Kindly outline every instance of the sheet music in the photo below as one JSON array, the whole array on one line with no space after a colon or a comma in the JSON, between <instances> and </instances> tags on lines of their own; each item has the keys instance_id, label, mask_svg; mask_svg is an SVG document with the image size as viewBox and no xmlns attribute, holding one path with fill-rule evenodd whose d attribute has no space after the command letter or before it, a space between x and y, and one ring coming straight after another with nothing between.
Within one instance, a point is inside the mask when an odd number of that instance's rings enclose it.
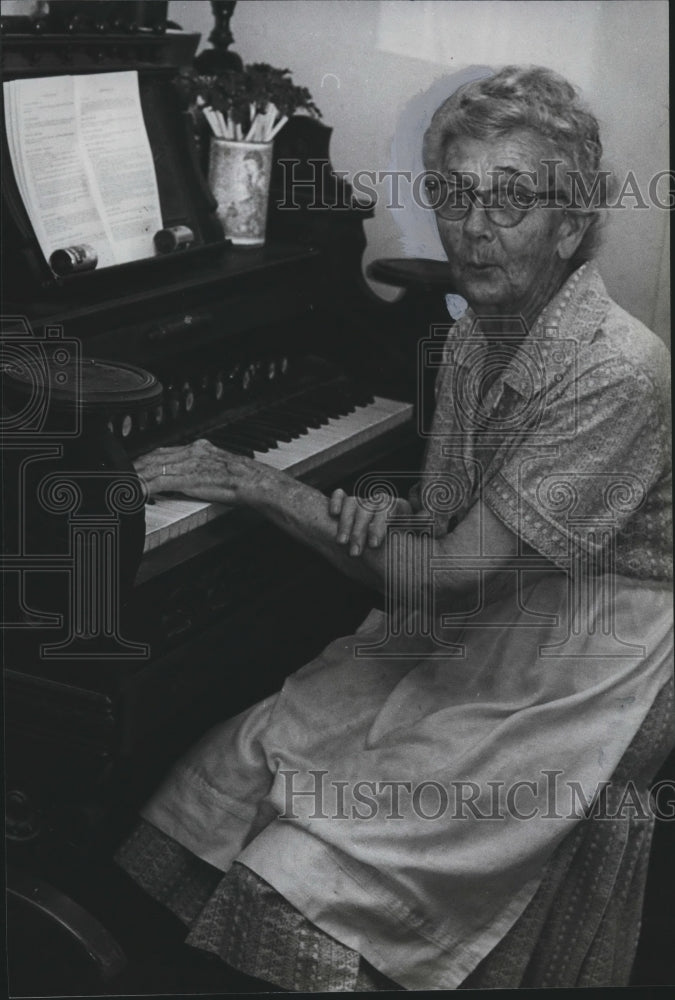
<instances>
[{"instance_id":1,"label":"sheet music","mask_svg":"<svg viewBox=\"0 0 675 1000\"><path fill-rule=\"evenodd\" d=\"M153 235L162 227L162 223L154 163L141 108L137 72L130 71L76 77L75 100L85 164L99 212L106 222L116 260L120 263L154 255Z\"/></svg>"},{"instance_id":2,"label":"sheet music","mask_svg":"<svg viewBox=\"0 0 675 1000\"><path fill-rule=\"evenodd\" d=\"M47 260L55 249L81 244L91 244L98 257L98 268L154 256L153 235L162 225L155 170L140 103L136 71L125 72L19 80L3 84L8 144L17 184L42 251Z\"/></svg>"}]
</instances>

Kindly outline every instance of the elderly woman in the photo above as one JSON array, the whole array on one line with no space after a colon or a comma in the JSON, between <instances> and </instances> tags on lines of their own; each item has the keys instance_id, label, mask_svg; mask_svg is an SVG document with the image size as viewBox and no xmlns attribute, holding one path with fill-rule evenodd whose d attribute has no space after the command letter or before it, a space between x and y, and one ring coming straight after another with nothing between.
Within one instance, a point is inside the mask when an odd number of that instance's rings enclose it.
<instances>
[{"instance_id":1,"label":"elderly woman","mask_svg":"<svg viewBox=\"0 0 675 1000\"><path fill-rule=\"evenodd\" d=\"M143 811L143 821L119 854L120 864L190 927L188 943L214 952L234 967L285 989L451 988L460 985L509 943L531 951L551 902L550 876L590 809L641 732L652 706L664 705L670 677L668 362L661 341L611 301L590 258L598 212L573 198L574 186L591 191L602 153L597 123L565 80L548 70L509 68L457 90L436 112L424 140L428 196L448 259L448 283L471 307L447 338L437 380L437 404L419 487L379 512L338 491L330 498L261 464L225 453L205 442L148 455L137 466L150 491L181 490L195 497L251 507L346 571L387 591L391 613L373 612L353 637L337 639L321 656L288 679L281 692L210 732L178 765ZM620 928L623 965L597 965L607 941L603 907L583 913L570 908L564 918L578 929L578 947L547 955L548 984L623 983L633 955L637 927ZM610 877L584 869L586 882Z\"/></svg>"}]
</instances>

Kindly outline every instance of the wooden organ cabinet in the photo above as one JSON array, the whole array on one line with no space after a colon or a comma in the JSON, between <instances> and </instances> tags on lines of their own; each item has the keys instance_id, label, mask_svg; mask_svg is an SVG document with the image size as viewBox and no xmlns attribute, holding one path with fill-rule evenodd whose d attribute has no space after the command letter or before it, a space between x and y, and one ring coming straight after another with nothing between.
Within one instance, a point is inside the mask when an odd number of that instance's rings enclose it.
<instances>
[{"instance_id":1,"label":"wooden organ cabinet","mask_svg":"<svg viewBox=\"0 0 675 1000\"><path fill-rule=\"evenodd\" d=\"M101 485L118 475L133 495L131 459L148 449L204 437L285 468L325 491L350 484L369 468L416 470L422 449L415 430L416 346L432 319L445 322L443 265L401 276L411 287L400 301L387 305L372 294L362 277L363 225L374 207L354 202L348 186L332 174L328 160L329 127L308 119L293 119L276 139L275 158L295 160L293 174L276 162L266 247L241 251L225 243L215 216L215 204L200 172L187 117L179 109L172 81L179 65L189 64L199 36L175 34L139 36L8 36L4 44L4 79L137 68L143 109L156 166L164 225L189 224L196 234L195 247L162 257L56 280L41 255L15 186L3 129L3 369L11 376L16 356L38 355L67 379L82 376L83 422L76 442L58 437L68 406L59 407L59 388L51 381L54 424L28 437L17 432L14 404L3 404L4 474L9 513L3 549L6 747L9 860L50 876L50 852L73 848L80 856L110 850L165 768L206 728L278 688L286 674L317 653L332 637L353 629L377 597L340 578L319 558L251 514L162 497L155 506L116 509L120 543L111 556L86 516L107 514ZM103 475L84 511L58 509L58 474L85 479L92 469ZM92 588L105 605L105 589L119 594L119 615L78 633L77 620ZM77 353L103 361L93 368L76 358ZM55 488L46 502L45 480Z\"/></svg>"}]
</instances>

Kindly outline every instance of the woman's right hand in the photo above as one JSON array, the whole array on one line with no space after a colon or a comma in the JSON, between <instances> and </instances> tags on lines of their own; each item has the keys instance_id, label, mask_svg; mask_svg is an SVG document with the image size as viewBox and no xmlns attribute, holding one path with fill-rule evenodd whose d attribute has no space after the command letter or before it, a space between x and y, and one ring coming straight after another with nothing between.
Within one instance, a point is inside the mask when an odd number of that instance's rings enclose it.
<instances>
[{"instance_id":1,"label":"woman's right hand","mask_svg":"<svg viewBox=\"0 0 675 1000\"><path fill-rule=\"evenodd\" d=\"M388 517L393 513L398 515L412 513L412 508L407 501L399 498L394 501L393 505L389 502L383 505L385 509L376 511L368 508L360 498L347 495L343 489L337 489L332 494L329 501L329 514L338 521L336 539L339 544L349 546L349 555L359 557L366 547L378 548L385 539ZM377 495L372 499L377 500Z\"/></svg>"},{"instance_id":2,"label":"woman's right hand","mask_svg":"<svg viewBox=\"0 0 675 1000\"><path fill-rule=\"evenodd\" d=\"M200 439L188 445L159 448L136 459L134 463L135 470L149 495L165 492L179 492L198 499L236 505L255 506L256 502L273 492L281 482L281 488L288 476L252 459L230 453L217 447L206 440Z\"/></svg>"}]
</instances>

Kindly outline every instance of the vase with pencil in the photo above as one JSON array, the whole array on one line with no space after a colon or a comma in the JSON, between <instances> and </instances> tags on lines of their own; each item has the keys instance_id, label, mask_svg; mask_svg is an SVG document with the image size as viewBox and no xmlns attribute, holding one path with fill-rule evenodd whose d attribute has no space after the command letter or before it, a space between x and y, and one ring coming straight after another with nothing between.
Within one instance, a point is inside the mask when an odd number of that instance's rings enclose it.
<instances>
[{"instance_id":1,"label":"vase with pencil","mask_svg":"<svg viewBox=\"0 0 675 1000\"><path fill-rule=\"evenodd\" d=\"M227 237L235 244L242 246L259 246L264 245L273 155L273 140L291 116L299 111L312 115L321 116L308 91L293 84L288 70L280 70L259 62L210 77L190 71L182 75L180 82L187 95L193 114L202 116L209 126L210 142L208 177L211 189L218 203L218 215Z\"/></svg>"}]
</instances>

